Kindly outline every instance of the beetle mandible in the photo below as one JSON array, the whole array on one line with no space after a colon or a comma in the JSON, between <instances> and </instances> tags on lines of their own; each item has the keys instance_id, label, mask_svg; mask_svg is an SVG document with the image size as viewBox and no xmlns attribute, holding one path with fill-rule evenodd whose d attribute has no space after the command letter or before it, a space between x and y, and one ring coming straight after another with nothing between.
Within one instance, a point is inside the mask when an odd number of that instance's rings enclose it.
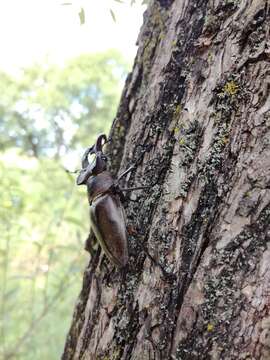
<instances>
[{"instance_id":1,"label":"beetle mandible","mask_svg":"<svg viewBox=\"0 0 270 360\"><path fill-rule=\"evenodd\" d=\"M82 168L77 179L77 185L87 185L88 199L90 206L90 219L92 231L99 242L104 252L110 261L119 268L123 267L127 264L128 258L128 250L127 235L124 211L120 198L120 192L118 186L118 181L134 168L135 164L133 165L120 175L116 182L108 170L107 172L107 159L102 150L103 146L108 142L105 133L98 136L95 144L86 150L82 158ZM88 156L92 154L96 155L93 162L89 164ZM149 187L143 186L137 187L123 190L137 190Z\"/></svg>"}]
</instances>

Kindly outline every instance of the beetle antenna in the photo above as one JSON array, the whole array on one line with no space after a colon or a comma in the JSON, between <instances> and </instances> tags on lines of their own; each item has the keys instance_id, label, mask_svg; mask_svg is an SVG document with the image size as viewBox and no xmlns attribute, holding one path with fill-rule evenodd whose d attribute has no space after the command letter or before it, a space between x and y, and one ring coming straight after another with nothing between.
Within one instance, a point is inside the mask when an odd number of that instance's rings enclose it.
<instances>
[{"instance_id":1,"label":"beetle antenna","mask_svg":"<svg viewBox=\"0 0 270 360\"><path fill-rule=\"evenodd\" d=\"M96 141L95 147L95 151L96 153L101 151L102 153L102 148L107 142L107 136L104 134L100 134L102 135L99 135Z\"/></svg>"}]
</instances>

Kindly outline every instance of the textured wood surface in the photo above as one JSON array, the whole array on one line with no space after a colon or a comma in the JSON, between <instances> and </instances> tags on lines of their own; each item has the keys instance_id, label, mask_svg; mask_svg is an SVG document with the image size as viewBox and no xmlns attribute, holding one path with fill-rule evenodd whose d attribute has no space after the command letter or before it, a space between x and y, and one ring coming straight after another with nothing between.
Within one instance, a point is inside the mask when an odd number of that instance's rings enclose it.
<instances>
[{"instance_id":1,"label":"textured wood surface","mask_svg":"<svg viewBox=\"0 0 270 360\"><path fill-rule=\"evenodd\" d=\"M76 306L62 359L133 359L257 359L270 360L270 110L270 74L269 3L265 0L207 0L176 0L172 1L150 1L138 40L138 51L132 72L128 77L112 132L113 141L109 152L113 159L111 165L115 174L125 169L151 144L144 156L143 161L122 185L129 186L154 185L151 189L132 193L130 202L125 204L129 231L130 260L128 269L122 273L114 269L99 251L91 260L83 278L82 290ZM143 248L168 271L176 276L175 280L164 277L160 267L147 257Z\"/></svg>"}]
</instances>

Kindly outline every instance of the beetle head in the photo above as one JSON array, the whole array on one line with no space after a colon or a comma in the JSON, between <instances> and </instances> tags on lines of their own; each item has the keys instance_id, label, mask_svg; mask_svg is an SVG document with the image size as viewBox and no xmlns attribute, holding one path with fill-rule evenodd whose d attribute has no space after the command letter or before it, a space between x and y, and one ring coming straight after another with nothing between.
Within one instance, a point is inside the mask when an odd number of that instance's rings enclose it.
<instances>
[{"instance_id":1,"label":"beetle head","mask_svg":"<svg viewBox=\"0 0 270 360\"><path fill-rule=\"evenodd\" d=\"M107 142L107 138L105 134L102 134L98 136L98 137L95 144L91 147L87 148L83 156L82 161L82 168L77 179L77 185L87 184L86 183L87 181L90 176L95 176L101 173L106 170L107 166L107 157L103 154L102 149L102 148ZM94 159L90 164L89 161L88 156L93 154L95 155Z\"/></svg>"}]
</instances>

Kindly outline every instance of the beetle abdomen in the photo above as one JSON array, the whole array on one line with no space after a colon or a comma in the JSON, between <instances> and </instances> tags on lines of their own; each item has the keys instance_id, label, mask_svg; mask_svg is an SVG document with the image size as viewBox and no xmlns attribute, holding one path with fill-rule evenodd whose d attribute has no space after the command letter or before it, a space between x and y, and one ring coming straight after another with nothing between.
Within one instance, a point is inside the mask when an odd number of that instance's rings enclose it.
<instances>
[{"instance_id":1,"label":"beetle abdomen","mask_svg":"<svg viewBox=\"0 0 270 360\"><path fill-rule=\"evenodd\" d=\"M96 237L110 261L112 261L116 266L121 267L125 266L128 260L128 250L125 221L122 206L117 196L109 193L97 197L92 203L90 207L90 217L93 230Z\"/></svg>"}]
</instances>

